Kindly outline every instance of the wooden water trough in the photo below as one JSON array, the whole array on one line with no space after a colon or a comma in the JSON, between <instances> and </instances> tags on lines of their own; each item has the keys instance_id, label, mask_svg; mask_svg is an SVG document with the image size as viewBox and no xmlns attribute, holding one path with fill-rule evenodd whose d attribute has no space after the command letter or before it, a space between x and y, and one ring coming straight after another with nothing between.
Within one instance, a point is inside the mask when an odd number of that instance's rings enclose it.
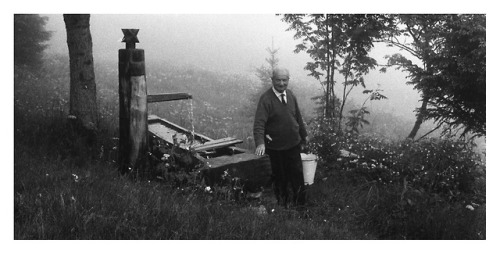
<instances>
[{"instance_id":1,"label":"wooden water trough","mask_svg":"<svg viewBox=\"0 0 500 254\"><path fill-rule=\"evenodd\" d=\"M226 172L230 177L241 179L250 188L257 188L269 184L271 175L270 163L267 156L256 156L252 152L234 146L242 141L234 138L212 139L201 134L194 133L165 119L148 114L148 103L163 102L177 100L192 99L191 95L184 93L172 93L148 95L147 92L144 49L137 49L135 44L139 42L137 35L139 29L122 29L124 36L122 42L126 42L126 49L119 49L119 73L120 137L119 152L120 169L122 173L136 172L143 175L151 167L149 156L152 152L155 141L159 141L165 145L185 155L188 165L202 165L196 170L200 170L209 185L217 184ZM191 136L192 140L190 146L175 142L174 138L182 135Z\"/></svg>"},{"instance_id":2,"label":"wooden water trough","mask_svg":"<svg viewBox=\"0 0 500 254\"><path fill-rule=\"evenodd\" d=\"M190 163L193 164L201 164L200 170L208 185L214 185L222 181L222 176L226 173L233 178L239 178L251 190L255 190L270 184L271 172L269 158L266 156L258 156L250 151L234 146L244 141L230 137L219 139L213 139L198 133L193 133L189 130L155 115L148 115L148 131L151 139L159 139L168 146L172 147L176 144L175 137L180 135L193 136L194 141L194 145L177 144L177 147L181 149L184 153L192 155L196 161Z\"/></svg>"}]
</instances>

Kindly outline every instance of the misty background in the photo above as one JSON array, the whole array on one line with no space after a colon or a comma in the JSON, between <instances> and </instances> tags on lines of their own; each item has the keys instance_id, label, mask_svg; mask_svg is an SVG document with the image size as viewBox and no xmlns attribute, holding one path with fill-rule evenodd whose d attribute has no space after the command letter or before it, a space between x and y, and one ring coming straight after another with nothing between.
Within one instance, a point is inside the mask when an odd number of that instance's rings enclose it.
<instances>
[{"instance_id":1,"label":"misty background","mask_svg":"<svg viewBox=\"0 0 500 254\"><path fill-rule=\"evenodd\" d=\"M281 21L281 17L271 14L169 14L165 15L151 14L130 15L126 14L91 14L90 27L92 35L94 60L96 63L113 61L118 62L118 50L126 46L121 41L123 37L121 28L133 28L140 29L138 34L139 42L135 47L145 49L146 63L146 70L151 66L147 65L157 60L165 61L177 66L193 66L216 72L234 73L255 78L255 68L266 64L265 59L270 56L266 49L273 47L279 50L277 55L280 65L289 69L291 74L291 89L298 85L311 87L316 90L318 95L322 93L322 89L318 81L308 75L304 68L310 58L304 51L298 54L292 53L299 41L293 39L294 31L286 31L289 25ZM371 109L372 115L381 112L388 113L408 121L414 121L415 117L414 109L419 105L419 94L410 86L406 85L406 74L400 71L389 69L386 74L373 69L365 78L367 89L381 89L388 100L368 102L367 106ZM53 33L46 53L68 55L65 27L62 14L40 14L49 18L45 28ZM382 44L376 44L370 55L380 64L385 64L384 55L396 53L406 53L393 48L389 48ZM353 90L348 99L351 103L360 104L367 96L361 93L364 89L360 87ZM341 96L341 75L337 75L336 95ZM96 81L99 87L99 76ZM412 126L408 126L409 133ZM407 55L409 59L416 60Z\"/></svg>"}]
</instances>

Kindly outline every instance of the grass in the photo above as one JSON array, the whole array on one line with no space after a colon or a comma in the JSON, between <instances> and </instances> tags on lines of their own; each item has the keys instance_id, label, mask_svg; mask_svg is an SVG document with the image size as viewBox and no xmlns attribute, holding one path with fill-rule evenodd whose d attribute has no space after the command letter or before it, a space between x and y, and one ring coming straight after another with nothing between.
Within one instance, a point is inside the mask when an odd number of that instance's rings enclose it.
<instances>
[{"instance_id":1,"label":"grass","mask_svg":"<svg viewBox=\"0 0 500 254\"><path fill-rule=\"evenodd\" d=\"M81 165L73 158L62 159L42 153L27 145L17 143L15 149L14 239L373 239L349 221L349 213L337 200L324 200L330 193L324 193L325 189L336 193L331 182L321 182L311 191L311 195L318 194L312 201L317 203L306 214L290 209L281 209L275 206L272 197L252 202L237 202L225 199L213 199L211 195L199 190L188 188L172 188L168 183L153 181L136 181L120 175L114 165L101 161L91 162ZM262 205L266 208L265 214L259 214L256 209ZM273 196L267 191L267 197Z\"/></svg>"},{"instance_id":2,"label":"grass","mask_svg":"<svg viewBox=\"0 0 500 254\"><path fill-rule=\"evenodd\" d=\"M174 187L170 182L149 180L139 181L120 174L113 160L113 141L108 133L99 133L96 142L90 146L64 125L64 119L55 114L49 117L41 118L34 122L19 122L16 127L14 151L14 239L227 239L375 239L373 235L368 234L353 222L349 210L339 196L349 191L335 187L334 179L318 182L309 191L312 207L306 212L300 212L293 209L283 209L276 206L271 191L266 189L263 199L237 202L229 196L217 196L191 186ZM259 211L259 207L264 207L265 212Z\"/></svg>"},{"instance_id":3,"label":"grass","mask_svg":"<svg viewBox=\"0 0 500 254\"><path fill-rule=\"evenodd\" d=\"M384 187L374 182L352 182L352 175L320 167L316 176L316 181L308 190L309 208L306 212L276 207L271 190L266 188L263 199L237 202L230 197L211 194L193 186L175 187L168 182L147 180L139 181L120 175L114 163L91 155L73 156L62 156L63 152L47 149L53 142L38 146L16 141L14 162L14 239L226 239L346 239L404 239L408 237L415 239L485 239L485 205L474 211L466 210L460 203L409 207L401 206L401 212L412 213L398 220L390 216L398 215L390 207L396 205L402 190L396 186ZM422 207L431 208L433 211L419 211ZM471 235L466 232L479 232L484 235ZM76 149L71 146L61 150L71 150ZM50 135L40 141L50 140ZM61 132L53 129L54 135ZM413 229L420 228L421 232Z\"/></svg>"},{"instance_id":4,"label":"grass","mask_svg":"<svg viewBox=\"0 0 500 254\"><path fill-rule=\"evenodd\" d=\"M116 73L100 67L96 76L106 80L99 90L100 120L101 130L93 141L81 137L65 124L67 107L67 80L50 68L42 75L27 72L16 67L14 97L14 239L485 239L486 210L485 197L485 165L479 165L470 149L452 142L431 141L415 144L364 141L359 139L354 143L339 143L331 132L319 133L318 139L326 142L320 151L323 159L318 166L315 182L308 190L309 206L306 211L278 208L271 191L267 188L262 199L237 201L221 192L207 193L201 185L176 186L169 182L150 179L140 181L120 174L115 163L117 139L116 95L109 84ZM214 95L204 97L199 93L200 101L195 102L195 114L205 125L195 127L202 133L209 130L242 130L245 123L238 108L231 107L229 111L219 110L227 107ZM348 146L363 157L380 161L386 160L386 165L373 167L366 163L338 162L335 154L341 146ZM153 75L149 80L187 80L189 87L195 87L204 74L196 71ZM152 108L153 111L166 112L167 116L186 113L186 107L179 109L171 105ZM209 75L210 85L216 87L218 77ZM476 202L475 210L465 209L466 205ZM475 175L473 169L484 167L484 172ZM248 144L252 141L245 139L246 133L241 132L242 137ZM232 78L225 76L226 83L232 83ZM452 180L454 176L460 176L463 181ZM209 135L227 135L213 132ZM179 86L179 91L184 91L184 87Z\"/></svg>"}]
</instances>

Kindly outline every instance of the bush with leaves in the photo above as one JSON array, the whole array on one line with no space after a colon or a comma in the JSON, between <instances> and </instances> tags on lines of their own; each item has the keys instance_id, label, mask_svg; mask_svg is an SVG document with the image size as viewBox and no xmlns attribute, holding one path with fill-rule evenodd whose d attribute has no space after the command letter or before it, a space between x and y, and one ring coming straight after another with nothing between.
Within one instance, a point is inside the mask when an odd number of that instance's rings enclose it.
<instances>
[{"instance_id":1,"label":"bush with leaves","mask_svg":"<svg viewBox=\"0 0 500 254\"><path fill-rule=\"evenodd\" d=\"M480 156L475 151L475 144L470 140L457 140L450 137L422 139L419 143L411 140L393 141L365 134L355 135L336 133L333 129L334 124L326 121L310 123L312 137L308 148L319 156L318 172L321 176L330 175L343 176L338 184L348 184L355 187L353 210L359 223L372 230L383 238L392 239L481 239L485 237L484 225L485 187L485 165ZM356 155L355 157L341 157L340 149L348 151Z\"/></svg>"},{"instance_id":2,"label":"bush with leaves","mask_svg":"<svg viewBox=\"0 0 500 254\"><path fill-rule=\"evenodd\" d=\"M367 187L361 193L357 208L361 215L359 220L378 231L381 236L390 238L425 239L462 239L477 238L479 234L485 234L484 228L472 228L468 227L477 215L465 208L468 206L476 208L485 204L485 166L479 155L475 153L473 143L461 140L453 140L448 138L438 139L426 139L419 142L406 141L387 143L376 138L364 137L352 145L352 151L361 157L345 168L358 183L365 183Z\"/></svg>"},{"instance_id":3,"label":"bush with leaves","mask_svg":"<svg viewBox=\"0 0 500 254\"><path fill-rule=\"evenodd\" d=\"M426 139L416 142L407 140L389 143L381 139L365 136L351 143L351 151L359 155L358 163L351 167L353 171L364 175L367 181L376 180L384 184L404 181L422 191L439 194L451 201L458 200L465 198L464 194L470 194L475 192L474 180L485 173L485 166L480 157L474 150L474 145L473 141L453 140L449 138L435 139ZM479 203L485 200L474 200Z\"/></svg>"},{"instance_id":4,"label":"bush with leaves","mask_svg":"<svg viewBox=\"0 0 500 254\"><path fill-rule=\"evenodd\" d=\"M353 135L357 135L360 133L360 129L367 125L371 123L365 119L366 115L370 114L365 105L367 101L387 99L387 97L381 94L382 89L377 89L375 90L364 90L362 94L369 94L359 109L355 109L348 111L351 115L347 117L347 122L345 123L347 132Z\"/></svg>"},{"instance_id":5,"label":"bush with leaves","mask_svg":"<svg viewBox=\"0 0 500 254\"><path fill-rule=\"evenodd\" d=\"M310 134L311 138L307 146L306 151L317 155L319 160L319 167L321 168L326 167L324 168L330 169L332 165L331 162L335 162L339 156L344 140L342 134L338 132L334 119L320 119L316 118L311 121L308 125L310 129Z\"/></svg>"}]
</instances>

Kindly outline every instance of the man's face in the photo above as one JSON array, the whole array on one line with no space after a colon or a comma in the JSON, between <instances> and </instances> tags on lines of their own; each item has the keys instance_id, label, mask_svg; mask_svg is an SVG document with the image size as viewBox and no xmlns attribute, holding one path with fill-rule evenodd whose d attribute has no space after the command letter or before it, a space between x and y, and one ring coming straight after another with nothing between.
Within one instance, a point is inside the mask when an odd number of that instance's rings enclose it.
<instances>
[{"instance_id":1,"label":"man's face","mask_svg":"<svg viewBox=\"0 0 500 254\"><path fill-rule=\"evenodd\" d=\"M283 71L277 71L272 79L273 86L275 90L276 90L280 93L284 92L287 88L289 80L289 76L287 72Z\"/></svg>"}]
</instances>

